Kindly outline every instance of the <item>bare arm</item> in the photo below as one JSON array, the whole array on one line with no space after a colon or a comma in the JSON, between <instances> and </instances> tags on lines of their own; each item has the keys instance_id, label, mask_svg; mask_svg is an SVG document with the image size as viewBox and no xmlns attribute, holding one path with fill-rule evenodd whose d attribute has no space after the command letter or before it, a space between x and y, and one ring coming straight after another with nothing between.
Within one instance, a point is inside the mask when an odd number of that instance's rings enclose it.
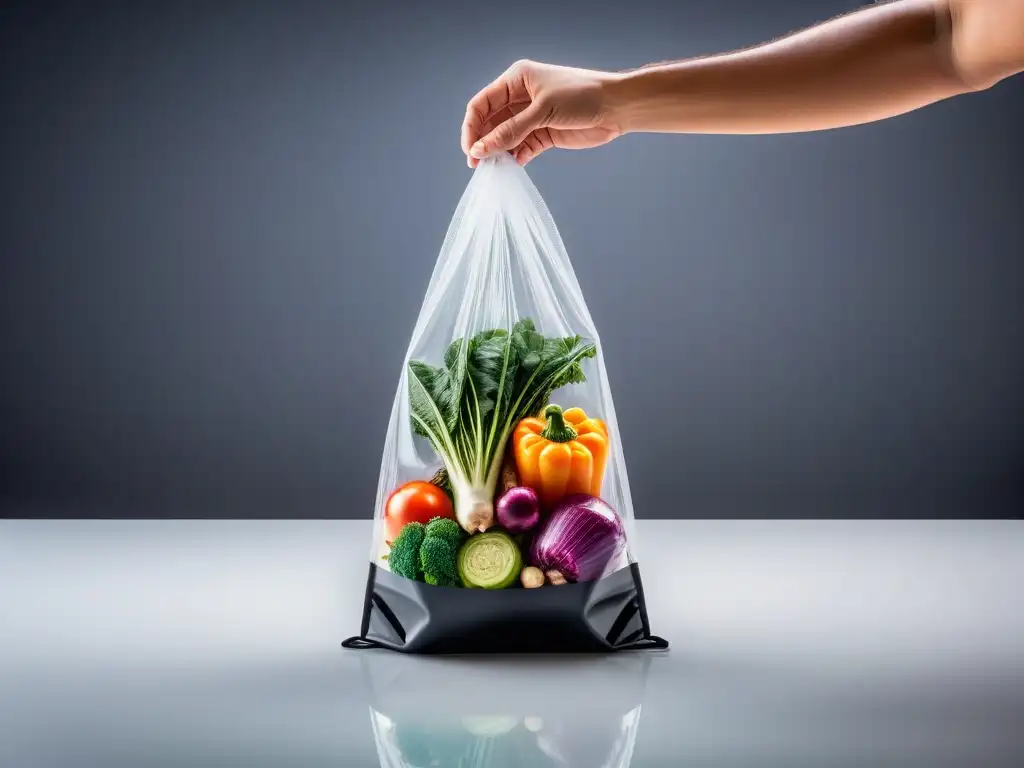
<instances>
[{"instance_id":1,"label":"bare arm","mask_svg":"<svg viewBox=\"0 0 1024 768\"><path fill-rule=\"evenodd\" d=\"M489 152L508 149L523 164L550 148L582 149L597 146L631 132L757 134L813 131L870 122L898 115L953 96L987 88L1024 69L1024 0L899 0L876 4L775 41L742 51L679 62L653 64L631 72L611 73L520 60L470 100L462 128L461 145L471 167Z\"/></svg>"},{"instance_id":2,"label":"bare arm","mask_svg":"<svg viewBox=\"0 0 1024 768\"><path fill-rule=\"evenodd\" d=\"M952 96L982 89L1024 70L1024 0L903 0L873 5L774 42L743 51L682 62L654 65L608 77L604 84L608 118L617 133L648 132L751 134L811 131L863 123L901 114Z\"/></svg>"}]
</instances>

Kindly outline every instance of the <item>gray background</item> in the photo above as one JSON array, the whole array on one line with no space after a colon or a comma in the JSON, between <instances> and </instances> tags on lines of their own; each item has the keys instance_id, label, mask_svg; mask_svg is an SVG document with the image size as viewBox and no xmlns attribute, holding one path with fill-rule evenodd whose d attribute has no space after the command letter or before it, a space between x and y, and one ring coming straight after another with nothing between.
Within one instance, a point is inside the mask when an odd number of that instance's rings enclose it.
<instances>
[{"instance_id":1,"label":"gray background","mask_svg":"<svg viewBox=\"0 0 1024 768\"><path fill-rule=\"evenodd\" d=\"M456 142L465 101L518 57L614 69L746 46L856 7L857 2L633 2L519 2L505 9L473 3L327 2L4 3L0 8L0 505L5 515L369 517L396 376L437 251L468 174ZM1021 105L1024 79L887 122L831 133L761 138L632 136L588 153L549 153L529 167L561 230L605 346L638 517L1000 516L1017 514L1024 499L1024 341Z\"/></svg>"}]
</instances>

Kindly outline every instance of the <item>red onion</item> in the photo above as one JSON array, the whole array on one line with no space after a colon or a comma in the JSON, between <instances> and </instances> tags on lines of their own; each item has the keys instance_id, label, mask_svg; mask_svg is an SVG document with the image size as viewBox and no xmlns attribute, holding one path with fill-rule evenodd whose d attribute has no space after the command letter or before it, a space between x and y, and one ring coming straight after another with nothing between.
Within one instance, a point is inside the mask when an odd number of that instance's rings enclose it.
<instances>
[{"instance_id":1,"label":"red onion","mask_svg":"<svg viewBox=\"0 0 1024 768\"><path fill-rule=\"evenodd\" d=\"M617 513L602 499L585 494L567 496L556 504L551 513L536 535L531 548L530 563L545 572L558 571L568 582L585 582L601 578L608 564L624 552L626 545L625 529Z\"/></svg>"},{"instance_id":2,"label":"red onion","mask_svg":"<svg viewBox=\"0 0 1024 768\"><path fill-rule=\"evenodd\" d=\"M518 486L506 490L498 500L496 506L496 513L499 524L508 532L513 534L527 532L536 526L540 516L540 505L538 496L532 488Z\"/></svg>"}]
</instances>

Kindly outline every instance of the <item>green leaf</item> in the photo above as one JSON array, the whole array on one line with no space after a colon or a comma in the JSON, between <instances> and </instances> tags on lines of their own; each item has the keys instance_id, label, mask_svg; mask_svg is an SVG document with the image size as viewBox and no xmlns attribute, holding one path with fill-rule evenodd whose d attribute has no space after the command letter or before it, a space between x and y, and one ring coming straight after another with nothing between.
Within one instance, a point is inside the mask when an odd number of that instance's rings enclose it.
<instances>
[{"instance_id":1,"label":"green leaf","mask_svg":"<svg viewBox=\"0 0 1024 768\"><path fill-rule=\"evenodd\" d=\"M499 472L494 471L504 454L505 443L518 421L537 412L546 405L553 391L565 385L586 381L581 362L596 355L596 347L577 336L544 338L530 318L516 322L511 330L493 329L480 332L467 339L456 339L446 349L441 368L419 361L409 361L409 399L413 429L417 435L427 438L445 463L455 495L457 514L460 488L487 498Z\"/></svg>"}]
</instances>

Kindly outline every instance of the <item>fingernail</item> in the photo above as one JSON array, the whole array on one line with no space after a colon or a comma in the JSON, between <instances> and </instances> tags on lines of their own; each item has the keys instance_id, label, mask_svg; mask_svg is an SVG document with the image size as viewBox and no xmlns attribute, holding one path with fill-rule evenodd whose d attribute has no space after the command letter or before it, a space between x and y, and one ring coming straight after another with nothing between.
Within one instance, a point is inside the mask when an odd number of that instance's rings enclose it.
<instances>
[{"instance_id":1,"label":"fingernail","mask_svg":"<svg viewBox=\"0 0 1024 768\"><path fill-rule=\"evenodd\" d=\"M470 151L471 156L480 159L484 154L484 145L482 141L477 141L472 147Z\"/></svg>"}]
</instances>

